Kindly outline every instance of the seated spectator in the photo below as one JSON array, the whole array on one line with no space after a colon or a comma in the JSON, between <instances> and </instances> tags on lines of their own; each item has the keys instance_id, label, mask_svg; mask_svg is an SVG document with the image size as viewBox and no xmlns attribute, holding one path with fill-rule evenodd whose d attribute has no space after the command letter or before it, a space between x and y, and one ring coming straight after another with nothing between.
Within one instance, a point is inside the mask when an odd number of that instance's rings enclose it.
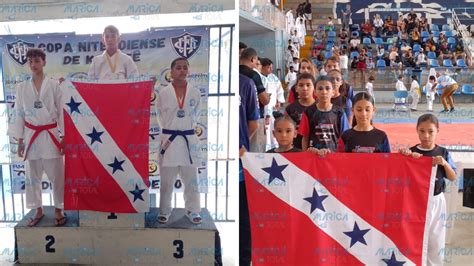
<instances>
[{"instance_id":1,"label":"seated spectator","mask_svg":"<svg viewBox=\"0 0 474 266\"><path fill-rule=\"evenodd\" d=\"M313 39L320 40L322 40L326 38L324 29L320 27L319 29L315 31L313 35Z\"/></svg>"},{"instance_id":2,"label":"seated spectator","mask_svg":"<svg viewBox=\"0 0 474 266\"><path fill-rule=\"evenodd\" d=\"M341 71L344 77L347 73L349 61L346 50L344 49L342 49L339 54L339 62Z\"/></svg>"},{"instance_id":3,"label":"seated spectator","mask_svg":"<svg viewBox=\"0 0 474 266\"><path fill-rule=\"evenodd\" d=\"M460 42L456 45L455 50L455 55L456 57L460 55L464 55L465 54L463 46L461 42Z\"/></svg>"},{"instance_id":4,"label":"seated spectator","mask_svg":"<svg viewBox=\"0 0 474 266\"><path fill-rule=\"evenodd\" d=\"M390 15L385 19L385 20L383 28L383 33L388 36L390 36L394 34L395 28L395 23L392 19Z\"/></svg>"},{"instance_id":5,"label":"seated spectator","mask_svg":"<svg viewBox=\"0 0 474 266\"><path fill-rule=\"evenodd\" d=\"M443 60L448 59L452 60L454 57L453 53L448 49L443 47L447 46L447 43L443 43L441 46L441 51L440 58Z\"/></svg>"},{"instance_id":6,"label":"seated spectator","mask_svg":"<svg viewBox=\"0 0 474 266\"><path fill-rule=\"evenodd\" d=\"M389 55L389 60L391 61L396 60L394 59L398 56L398 52L396 47L392 47L392 49Z\"/></svg>"},{"instance_id":7,"label":"seated spectator","mask_svg":"<svg viewBox=\"0 0 474 266\"><path fill-rule=\"evenodd\" d=\"M413 55L411 48L410 50L408 50L405 54L405 64L403 64L407 67L416 67L416 64L415 59Z\"/></svg>"},{"instance_id":8,"label":"seated spectator","mask_svg":"<svg viewBox=\"0 0 474 266\"><path fill-rule=\"evenodd\" d=\"M435 43L433 41L432 37L428 39L425 43L424 47L425 51L429 52L431 51L435 51L436 49ZM434 46L434 50L433 48Z\"/></svg>"},{"instance_id":9,"label":"seated spectator","mask_svg":"<svg viewBox=\"0 0 474 266\"><path fill-rule=\"evenodd\" d=\"M409 35L416 26L416 14L413 13L415 12L408 14L407 19L408 20L407 25L407 32Z\"/></svg>"},{"instance_id":10,"label":"seated spectator","mask_svg":"<svg viewBox=\"0 0 474 266\"><path fill-rule=\"evenodd\" d=\"M366 20L366 22L362 24L361 29L361 36L362 38L367 37L372 37L373 26L372 25L370 21L371 20Z\"/></svg>"},{"instance_id":11,"label":"seated spectator","mask_svg":"<svg viewBox=\"0 0 474 266\"><path fill-rule=\"evenodd\" d=\"M439 36L438 43L447 42L447 38L445 34L442 32L441 32Z\"/></svg>"},{"instance_id":12,"label":"seated spectator","mask_svg":"<svg viewBox=\"0 0 474 266\"><path fill-rule=\"evenodd\" d=\"M412 32L411 37L411 45L413 46L415 43L420 44L421 42L421 35L417 27L415 27Z\"/></svg>"},{"instance_id":13,"label":"seated spectator","mask_svg":"<svg viewBox=\"0 0 474 266\"><path fill-rule=\"evenodd\" d=\"M381 37L382 32L384 24L384 23L379 14L376 14L374 19L373 23L376 33L376 37Z\"/></svg>"},{"instance_id":14,"label":"seated spectator","mask_svg":"<svg viewBox=\"0 0 474 266\"><path fill-rule=\"evenodd\" d=\"M423 48L421 48L417 56L416 64L421 67L425 67L427 64L427 59L425 53L424 55L424 51Z\"/></svg>"},{"instance_id":15,"label":"seated spectator","mask_svg":"<svg viewBox=\"0 0 474 266\"><path fill-rule=\"evenodd\" d=\"M356 37L351 37L350 44L350 49L351 53L353 51L358 51L358 47L360 44L360 39Z\"/></svg>"},{"instance_id":16,"label":"seated spectator","mask_svg":"<svg viewBox=\"0 0 474 266\"><path fill-rule=\"evenodd\" d=\"M443 54L445 51L446 50L450 51L449 50L449 44L447 42L444 42L440 43L440 50Z\"/></svg>"},{"instance_id":17,"label":"seated spectator","mask_svg":"<svg viewBox=\"0 0 474 266\"><path fill-rule=\"evenodd\" d=\"M403 53L407 52L407 51L412 49L411 47L407 42L403 41L402 42L402 43L400 47L400 51Z\"/></svg>"},{"instance_id":18,"label":"seated spectator","mask_svg":"<svg viewBox=\"0 0 474 266\"><path fill-rule=\"evenodd\" d=\"M349 51L350 53L355 52L359 52L359 48L356 46L350 46Z\"/></svg>"},{"instance_id":19,"label":"seated spectator","mask_svg":"<svg viewBox=\"0 0 474 266\"><path fill-rule=\"evenodd\" d=\"M324 56L321 52L317 57L315 63L316 66L318 71L322 69L321 68L324 66L325 58Z\"/></svg>"},{"instance_id":20,"label":"seated spectator","mask_svg":"<svg viewBox=\"0 0 474 266\"><path fill-rule=\"evenodd\" d=\"M375 69L375 63L374 63L372 58L370 57L369 56L367 63L366 61L367 69L371 71L371 70Z\"/></svg>"},{"instance_id":21,"label":"seated spectator","mask_svg":"<svg viewBox=\"0 0 474 266\"><path fill-rule=\"evenodd\" d=\"M395 70L397 70L402 69L403 65L402 65L400 57L397 55L394 60L391 60L390 63L390 67Z\"/></svg>"},{"instance_id":22,"label":"seated spectator","mask_svg":"<svg viewBox=\"0 0 474 266\"><path fill-rule=\"evenodd\" d=\"M421 19L419 25L419 30L422 31L429 31L428 22L426 17L425 17Z\"/></svg>"},{"instance_id":23,"label":"seated spectator","mask_svg":"<svg viewBox=\"0 0 474 266\"><path fill-rule=\"evenodd\" d=\"M408 33L406 32L402 32L400 33L399 31L399 43L406 42L408 41Z\"/></svg>"},{"instance_id":24,"label":"seated spectator","mask_svg":"<svg viewBox=\"0 0 474 266\"><path fill-rule=\"evenodd\" d=\"M405 26L404 19L402 15L399 15L399 17L396 23L397 28L397 32L404 32L405 30Z\"/></svg>"},{"instance_id":25,"label":"seated spectator","mask_svg":"<svg viewBox=\"0 0 474 266\"><path fill-rule=\"evenodd\" d=\"M347 47L348 39L348 35L346 29L341 29L338 35L340 43L341 43L341 45L345 44Z\"/></svg>"},{"instance_id":26,"label":"seated spectator","mask_svg":"<svg viewBox=\"0 0 474 266\"><path fill-rule=\"evenodd\" d=\"M333 18L329 16L327 19L327 22L325 28L326 31L330 31L334 30L334 24L332 19Z\"/></svg>"},{"instance_id":27,"label":"seated spectator","mask_svg":"<svg viewBox=\"0 0 474 266\"><path fill-rule=\"evenodd\" d=\"M390 66L391 64L391 60L390 60L388 55L387 54L382 58L385 62L386 67L387 66Z\"/></svg>"},{"instance_id":28,"label":"seated spectator","mask_svg":"<svg viewBox=\"0 0 474 266\"><path fill-rule=\"evenodd\" d=\"M321 50L316 48L317 47L313 47L311 54L312 59L313 58L316 58L320 53Z\"/></svg>"},{"instance_id":29,"label":"seated spectator","mask_svg":"<svg viewBox=\"0 0 474 266\"><path fill-rule=\"evenodd\" d=\"M379 58L379 59L384 57L385 51L384 45L379 45L376 47L377 51L376 49L377 53L377 58Z\"/></svg>"},{"instance_id":30,"label":"seated spectator","mask_svg":"<svg viewBox=\"0 0 474 266\"><path fill-rule=\"evenodd\" d=\"M355 55L352 59L351 64L351 68L352 70L356 70L357 68L357 66L358 60L356 56Z\"/></svg>"}]
</instances>

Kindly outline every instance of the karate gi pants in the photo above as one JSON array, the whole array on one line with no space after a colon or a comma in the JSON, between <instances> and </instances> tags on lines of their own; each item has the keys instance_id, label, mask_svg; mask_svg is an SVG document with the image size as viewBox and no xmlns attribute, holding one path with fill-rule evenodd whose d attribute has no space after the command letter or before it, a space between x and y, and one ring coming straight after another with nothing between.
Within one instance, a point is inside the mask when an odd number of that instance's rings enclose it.
<instances>
[{"instance_id":1,"label":"karate gi pants","mask_svg":"<svg viewBox=\"0 0 474 266\"><path fill-rule=\"evenodd\" d=\"M446 224L446 201L444 196L444 192L434 196L434 204L429 216L427 219L429 219L428 248L427 265L443 265L444 256L445 248Z\"/></svg>"},{"instance_id":2,"label":"karate gi pants","mask_svg":"<svg viewBox=\"0 0 474 266\"><path fill-rule=\"evenodd\" d=\"M26 193L26 206L30 209L35 209L43 206L42 203L42 188L41 183L43 174L45 172L52 185L54 207L60 209L64 209L64 162L62 156L57 158L48 159L26 160L26 183L25 187Z\"/></svg>"},{"instance_id":3,"label":"karate gi pants","mask_svg":"<svg viewBox=\"0 0 474 266\"><path fill-rule=\"evenodd\" d=\"M179 174L184 185L184 192L185 210L194 213L200 213L201 209L200 204L200 196L198 182L198 176L197 167L191 166L182 166L170 167L162 166L160 169L160 201L159 206L161 214L170 214L172 210L171 203L174 184L177 176Z\"/></svg>"}]
</instances>

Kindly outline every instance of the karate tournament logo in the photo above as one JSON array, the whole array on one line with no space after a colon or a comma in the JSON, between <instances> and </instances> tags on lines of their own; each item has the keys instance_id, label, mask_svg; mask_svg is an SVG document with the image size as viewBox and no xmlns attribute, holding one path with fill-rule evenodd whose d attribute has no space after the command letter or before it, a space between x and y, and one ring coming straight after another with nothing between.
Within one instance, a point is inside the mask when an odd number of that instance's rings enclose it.
<instances>
[{"instance_id":1,"label":"karate tournament logo","mask_svg":"<svg viewBox=\"0 0 474 266\"><path fill-rule=\"evenodd\" d=\"M172 46L177 54L182 57L188 59L194 55L199 48L200 46L202 37L201 36L193 35L187 32L185 32L185 33L177 37L173 37L171 38L171 42Z\"/></svg>"},{"instance_id":2,"label":"karate tournament logo","mask_svg":"<svg viewBox=\"0 0 474 266\"><path fill-rule=\"evenodd\" d=\"M6 48L8 53L13 60L22 66L27 62L26 54L29 48L33 48L34 47L34 43L30 43L20 39L15 42L7 43Z\"/></svg>"}]
</instances>

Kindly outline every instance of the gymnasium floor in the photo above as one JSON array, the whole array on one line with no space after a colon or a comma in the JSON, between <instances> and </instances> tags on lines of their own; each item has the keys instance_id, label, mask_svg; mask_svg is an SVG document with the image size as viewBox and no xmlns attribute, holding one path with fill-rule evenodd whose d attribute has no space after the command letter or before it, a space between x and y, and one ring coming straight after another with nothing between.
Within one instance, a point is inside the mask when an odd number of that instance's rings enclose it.
<instances>
[{"instance_id":1,"label":"gymnasium floor","mask_svg":"<svg viewBox=\"0 0 474 266\"><path fill-rule=\"evenodd\" d=\"M390 141L392 152L397 151L401 147L411 146L420 142L416 133L416 122L419 116L425 113L426 104L419 104L417 112L392 111L392 104L377 104L377 111L374 120L374 126L386 132ZM474 147L474 104L469 103L456 104L456 111L452 113L440 114L443 105L437 104L434 105L434 114L438 117L440 124L440 128L437 143L442 146L457 146L456 149L462 149L467 150L469 145L473 151Z\"/></svg>"}]
</instances>

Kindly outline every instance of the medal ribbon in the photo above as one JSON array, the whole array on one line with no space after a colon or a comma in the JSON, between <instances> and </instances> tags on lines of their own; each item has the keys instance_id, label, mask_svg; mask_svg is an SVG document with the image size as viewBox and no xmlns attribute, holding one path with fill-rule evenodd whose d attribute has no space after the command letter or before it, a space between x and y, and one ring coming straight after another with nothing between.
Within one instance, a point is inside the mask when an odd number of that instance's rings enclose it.
<instances>
[{"instance_id":1,"label":"medal ribbon","mask_svg":"<svg viewBox=\"0 0 474 266\"><path fill-rule=\"evenodd\" d=\"M108 64L113 74L114 73L115 73L117 65L119 61L118 49L116 53L115 52L115 57L113 65L112 63L109 55L106 51L105 53Z\"/></svg>"},{"instance_id":2,"label":"medal ribbon","mask_svg":"<svg viewBox=\"0 0 474 266\"><path fill-rule=\"evenodd\" d=\"M187 89L185 89L183 97L181 99L179 98L177 93L176 88L175 89L174 87L174 84L173 87L174 88L175 90L175 94L178 104L179 109L183 109L184 103L184 102L186 95Z\"/></svg>"}]
</instances>

